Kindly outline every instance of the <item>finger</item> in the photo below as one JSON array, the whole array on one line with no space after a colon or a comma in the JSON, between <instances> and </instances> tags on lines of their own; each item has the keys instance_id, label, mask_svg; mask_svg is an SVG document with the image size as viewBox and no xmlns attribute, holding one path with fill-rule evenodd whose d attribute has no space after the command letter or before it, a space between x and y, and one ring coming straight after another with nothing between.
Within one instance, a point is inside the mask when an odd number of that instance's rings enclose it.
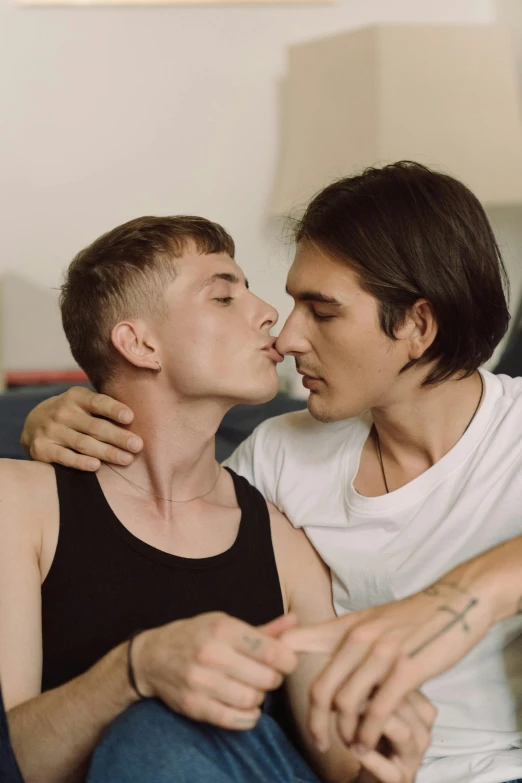
<instances>
[{"instance_id":1,"label":"finger","mask_svg":"<svg viewBox=\"0 0 522 783\"><path fill-rule=\"evenodd\" d=\"M368 655L353 672L345 683L337 692L334 698L334 705L337 715L337 725L339 733L347 745L352 743L359 719L359 718L376 686L381 683L388 674L396 661L398 646L391 640L382 640L373 645Z\"/></svg>"},{"instance_id":2,"label":"finger","mask_svg":"<svg viewBox=\"0 0 522 783\"><path fill-rule=\"evenodd\" d=\"M285 642L296 652L304 652L333 653L338 647L340 643L356 621L355 616L351 624L351 616L347 616L311 626L300 627L289 630L285 636Z\"/></svg>"},{"instance_id":3,"label":"finger","mask_svg":"<svg viewBox=\"0 0 522 783\"><path fill-rule=\"evenodd\" d=\"M262 626L258 626L258 630L264 634L276 638L291 628L295 627L298 622L297 614L290 612L285 614Z\"/></svg>"},{"instance_id":4,"label":"finger","mask_svg":"<svg viewBox=\"0 0 522 783\"><path fill-rule=\"evenodd\" d=\"M318 746L323 752L327 750L329 746L330 715L334 708L333 702L337 692L346 679L366 655L369 645L345 642L335 655L331 662L313 684L310 693L310 704L309 729Z\"/></svg>"},{"instance_id":5,"label":"finger","mask_svg":"<svg viewBox=\"0 0 522 783\"><path fill-rule=\"evenodd\" d=\"M143 443L142 439L125 428L116 425L104 419L96 417L79 410L70 416L70 420L64 423L77 432L86 434L94 438L104 444L108 444L122 450L137 453L143 448Z\"/></svg>"},{"instance_id":6,"label":"finger","mask_svg":"<svg viewBox=\"0 0 522 783\"><path fill-rule=\"evenodd\" d=\"M273 639L244 623L237 633L233 642L233 646L236 651L268 666L283 675L287 675L294 671L298 662L295 653L279 640Z\"/></svg>"},{"instance_id":7,"label":"finger","mask_svg":"<svg viewBox=\"0 0 522 783\"><path fill-rule=\"evenodd\" d=\"M133 455L128 452L101 442L97 439L85 434L86 429L96 430L96 426L86 423L83 419L89 419L88 415L81 413L77 413L73 416L69 416L68 423L53 424L46 439L46 449L49 449L52 442L56 444L101 461L109 462L115 464L130 464L133 460ZM39 453L43 451L43 446L38 445L36 437L34 447L39 449ZM133 435L122 430L127 440ZM116 430L115 425L108 425ZM93 422L99 421L90 417Z\"/></svg>"},{"instance_id":8,"label":"finger","mask_svg":"<svg viewBox=\"0 0 522 783\"><path fill-rule=\"evenodd\" d=\"M86 410L96 415L126 424L131 423L134 417L133 411L127 406L104 394L96 393L91 392L86 401L87 405Z\"/></svg>"},{"instance_id":9,"label":"finger","mask_svg":"<svg viewBox=\"0 0 522 783\"><path fill-rule=\"evenodd\" d=\"M383 731L386 721L398 708L400 704L409 692L419 685L414 681L411 663L407 657L401 657L393 667L388 677L373 695L359 727L357 735L361 742L369 748L375 748Z\"/></svg>"},{"instance_id":10,"label":"finger","mask_svg":"<svg viewBox=\"0 0 522 783\"><path fill-rule=\"evenodd\" d=\"M420 691L416 690L408 694L406 698L414 710L419 719L424 725L428 731L430 731L435 721L437 714L437 710L430 700L423 695Z\"/></svg>"},{"instance_id":11,"label":"finger","mask_svg":"<svg viewBox=\"0 0 522 783\"><path fill-rule=\"evenodd\" d=\"M211 699L231 707L242 710L253 710L259 707L265 699L265 691L245 684L223 673L203 667L199 667L191 673L189 687L202 692Z\"/></svg>"},{"instance_id":12,"label":"finger","mask_svg":"<svg viewBox=\"0 0 522 783\"><path fill-rule=\"evenodd\" d=\"M175 711L198 721L206 722L222 728L234 730L248 730L254 728L261 714L261 710L257 708L252 710L238 710L216 701L202 694L189 693L180 700L169 696L168 692L162 695L162 700Z\"/></svg>"},{"instance_id":13,"label":"finger","mask_svg":"<svg viewBox=\"0 0 522 783\"><path fill-rule=\"evenodd\" d=\"M239 653L231 649L229 645L216 643L211 651L207 652L207 660L201 662L207 665L218 669L230 677L247 685L265 692L277 689L283 683L283 676L272 668Z\"/></svg>"},{"instance_id":14,"label":"finger","mask_svg":"<svg viewBox=\"0 0 522 783\"><path fill-rule=\"evenodd\" d=\"M116 449L114 447L101 443L90 436L69 429L61 438L62 443L77 452L85 455L89 457L93 457L105 462L122 465L129 465L133 460L133 456L127 452Z\"/></svg>"},{"instance_id":15,"label":"finger","mask_svg":"<svg viewBox=\"0 0 522 783\"><path fill-rule=\"evenodd\" d=\"M424 753L424 749L416 740L416 732L418 724L418 719L410 705L405 702L387 721L385 725L383 734L388 740L391 743L393 754L405 761L412 758L416 759ZM426 730L422 725L421 729L423 738L427 733Z\"/></svg>"},{"instance_id":16,"label":"finger","mask_svg":"<svg viewBox=\"0 0 522 783\"><path fill-rule=\"evenodd\" d=\"M354 753L364 768L373 775L381 783L408 783L401 771L393 762L374 750L359 753L354 748Z\"/></svg>"},{"instance_id":17,"label":"finger","mask_svg":"<svg viewBox=\"0 0 522 783\"><path fill-rule=\"evenodd\" d=\"M49 459L44 461L55 463L80 470L92 472L98 470L100 463L99 461L77 453L68 449L54 444L48 445L48 453Z\"/></svg>"}]
</instances>

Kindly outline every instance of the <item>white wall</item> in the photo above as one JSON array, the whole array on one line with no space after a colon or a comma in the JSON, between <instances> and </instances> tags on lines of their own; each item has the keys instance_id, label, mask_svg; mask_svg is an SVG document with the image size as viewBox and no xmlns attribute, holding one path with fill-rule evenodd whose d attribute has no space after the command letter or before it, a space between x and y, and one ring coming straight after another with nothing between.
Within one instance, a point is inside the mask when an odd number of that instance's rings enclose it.
<instances>
[{"instance_id":1,"label":"white wall","mask_svg":"<svg viewBox=\"0 0 522 783\"><path fill-rule=\"evenodd\" d=\"M197 213L223 223L237 240L237 257L257 293L273 302L285 316L290 306L283 292L287 253L265 215L278 154L279 88L284 71L287 44L365 24L380 22L448 23L485 23L494 19L493 0L339 0L331 5L122 8L18 8L13 0L0 0L0 169L1 195L0 272L12 269L48 287L59 285L61 273L76 251L107 229L141 214Z\"/></svg>"},{"instance_id":2,"label":"white wall","mask_svg":"<svg viewBox=\"0 0 522 783\"><path fill-rule=\"evenodd\" d=\"M517 206L507 209L490 211L490 217L499 239L511 281L511 306L512 312L520 311L522 292L522 207ZM496 17L497 21L507 26L511 34L515 57L519 75L520 99L522 104L522 0L496 0Z\"/></svg>"}]
</instances>

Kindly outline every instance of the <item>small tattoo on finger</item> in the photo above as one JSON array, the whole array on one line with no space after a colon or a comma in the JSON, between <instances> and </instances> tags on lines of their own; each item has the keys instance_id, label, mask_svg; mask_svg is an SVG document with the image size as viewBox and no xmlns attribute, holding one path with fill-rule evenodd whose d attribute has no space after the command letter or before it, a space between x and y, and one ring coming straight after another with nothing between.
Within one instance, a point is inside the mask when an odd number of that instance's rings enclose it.
<instances>
[{"instance_id":1,"label":"small tattoo on finger","mask_svg":"<svg viewBox=\"0 0 522 783\"><path fill-rule=\"evenodd\" d=\"M245 635L244 640L250 651L254 653L258 651L262 645L263 641L260 637L255 638L251 638Z\"/></svg>"}]
</instances>

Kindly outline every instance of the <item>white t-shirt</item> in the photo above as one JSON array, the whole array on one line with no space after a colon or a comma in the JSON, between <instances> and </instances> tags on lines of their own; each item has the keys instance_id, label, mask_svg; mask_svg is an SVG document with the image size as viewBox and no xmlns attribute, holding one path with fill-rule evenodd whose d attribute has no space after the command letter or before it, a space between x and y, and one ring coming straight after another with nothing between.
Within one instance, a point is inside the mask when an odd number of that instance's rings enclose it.
<instances>
[{"instance_id":1,"label":"white t-shirt","mask_svg":"<svg viewBox=\"0 0 522 783\"><path fill-rule=\"evenodd\" d=\"M484 371L485 393L481 407L459 442L431 468L400 489L379 497L362 497L352 486L372 420L367 416L326 424L316 422L306 410L283 415L263 422L224 464L246 477L298 527L302 527L332 572L335 607L338 614L400 599L425 588L459 563L506 540L522 534L522 379L496 376ZM417 779L418 783L503 783L522 777L522 615L501 622L454 668L426 684L423 690L439 710L431 745Z\"/></svg>"}]
</instances>

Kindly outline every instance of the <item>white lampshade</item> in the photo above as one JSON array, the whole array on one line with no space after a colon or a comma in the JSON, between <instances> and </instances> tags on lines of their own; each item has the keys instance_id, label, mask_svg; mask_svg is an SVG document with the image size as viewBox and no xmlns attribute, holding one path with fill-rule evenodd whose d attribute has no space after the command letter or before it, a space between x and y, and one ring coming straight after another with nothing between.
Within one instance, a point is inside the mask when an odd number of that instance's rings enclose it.
<instances>
[{"instance_id":1,"label":"white lampshade","mask_svg":"<svg viewBox=\"0 0 522 783\"><path fill-rule=\"evenodd\" d=\"M285 86L281 154L271 206L272 214L286 214L334 178L349 175L370 165L379 165L401 159L412 159L445 171L464 181L484 204L492 206L522 203L522 125L514 60L507 31L498 26L375 26L291 47L289 57L288 77Z\"/></svg>"}]
</instances>

